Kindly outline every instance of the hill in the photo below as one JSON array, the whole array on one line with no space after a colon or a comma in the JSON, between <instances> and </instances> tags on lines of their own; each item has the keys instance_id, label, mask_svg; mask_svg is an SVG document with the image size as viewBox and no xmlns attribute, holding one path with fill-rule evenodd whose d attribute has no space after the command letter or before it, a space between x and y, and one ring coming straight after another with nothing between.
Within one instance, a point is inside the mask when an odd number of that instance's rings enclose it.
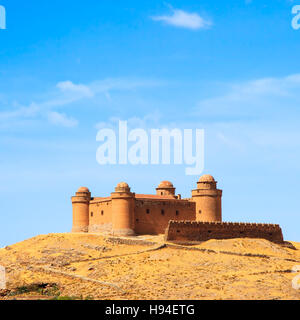
<instances>
[{"instance_id":1,"label":"hill","mask_svg":"<svg viewBox=\"0 0 300 320\"><path fill-rule=\"evenodd\" d=\"M297 274L291 272L293 267L300 264L300 243L293 243L294 248L275 244L266 240L255 239L212 240L193 246L183 246L164 243L162 236L146 236L135 238L115 238L92 234L51 234L40 236L0 249L0 265L5 266L7 273L7 290L0 291L0 299L198 299L300 299L300 290L292 289L292 280Z\"/></svg>"}]
</instances>

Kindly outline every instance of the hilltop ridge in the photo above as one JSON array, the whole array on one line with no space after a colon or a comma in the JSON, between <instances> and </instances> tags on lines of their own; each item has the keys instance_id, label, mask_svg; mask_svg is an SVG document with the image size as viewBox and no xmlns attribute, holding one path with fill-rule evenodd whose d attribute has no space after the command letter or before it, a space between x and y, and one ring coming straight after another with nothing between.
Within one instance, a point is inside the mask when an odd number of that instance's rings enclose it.
<instances>
[{"instance_id":1,"label":"hilltop ridge","mask_svg":"<svg viewBox=\"0 0 300 320\"><path fill-rule=\"evenodd\" d=\"M162 236L143 236L135 238L116 238L102 235L78 233L80 234L55 234L41 235L7 247L0 249L0 264L7 268L7 290L0 293L0 299L58 299L62 297L70 297L78 299L291 299L300 300L300 290L292 289L292 280L296 274L291 272L293 267L300 264L300 243L293 243L294 249L276 244L263 239L249 239L211 240L189 247L165 243Z\"/></svg>"}]
</instances>

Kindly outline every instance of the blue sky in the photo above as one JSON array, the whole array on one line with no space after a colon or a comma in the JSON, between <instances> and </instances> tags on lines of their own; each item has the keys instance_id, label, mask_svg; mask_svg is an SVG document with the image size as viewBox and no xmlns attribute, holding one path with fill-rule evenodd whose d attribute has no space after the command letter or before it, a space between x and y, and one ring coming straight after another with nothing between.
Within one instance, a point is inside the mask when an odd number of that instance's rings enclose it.
<instances>
[{"instance_id":1,"label":"blue sky","mask_svg":"<svg viewBox=\"0 0 300 320\"><path fill-rule=\"evenodd\" d=\"M213 173L223 191L223 220L280 223L286 239L300 241L299 187L300 169L299 163L300 155L300 94L300 31L291 27L292 7L300 2L284 0L264 1L253 0L227 1L121 1L97 0L75 1L32 1L0 0L7 13L7 30L0 30L0 214L0 247L43 233L66 232L71 229L72 213L70 198L79 186L87 186L95 196L108 195L118 182L125 180L137 193L152 193L161 180L171 180L183 196L190 197L190 190L195 188L198 177L186 176L182 166L100 166L96 161L96 133L100 125L114 126L116 119L127 120L132 127L153 128L205 128L205 173Z\"/></svg>"}]
</instances>

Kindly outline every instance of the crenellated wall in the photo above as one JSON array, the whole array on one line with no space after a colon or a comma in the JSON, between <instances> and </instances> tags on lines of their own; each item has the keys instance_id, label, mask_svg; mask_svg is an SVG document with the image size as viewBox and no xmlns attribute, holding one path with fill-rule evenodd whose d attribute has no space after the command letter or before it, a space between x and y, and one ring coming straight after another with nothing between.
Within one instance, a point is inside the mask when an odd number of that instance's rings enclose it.
<instances>
[{"instance_id":1,"label":"crenellated wall","mask_svg":"<svg viewBox=\"0 0 300 320\"><path fill-rule=\"evenodd\" d=\"M242 223L218 222L208 222L186 221L170 221L167 229L166 230L165 237L166 241L190 242L197 241L206 241L212 239L250 238L259 238L266 239L273 242L280 243L284 242L282 231L279 225L273 224Z\"/></svg>"}]
</instances>

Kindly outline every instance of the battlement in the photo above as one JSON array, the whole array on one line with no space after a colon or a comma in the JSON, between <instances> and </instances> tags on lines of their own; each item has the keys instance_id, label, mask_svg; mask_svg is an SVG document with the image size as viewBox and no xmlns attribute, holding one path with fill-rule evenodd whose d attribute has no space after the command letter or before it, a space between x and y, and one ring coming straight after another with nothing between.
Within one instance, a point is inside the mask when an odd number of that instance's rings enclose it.
<instances>
[{"instance_id":1,"label":"battlement","mask_svg":"<svg viewBox=\"0 0 300 320\"><path fill-rule=\"evenodd\" d=\"M175 224L184 225L217 225L223 227L230 227L234 226L258 228L257 227L273 228L277 228L280 226L277 224L257 223L237 222L202 222L196 221L185 220L181 221L169 221Z\"/></svg>"},{"instance_id":2,"label":"battlement","mask_svg":"<svg viewBox=\"0 0 300 320\"><path fill-rule=\"evenodd\" d=\"M174 199L158 199L152 198L154 199L140 199L136 200L136 206L138 207L157 206L168 206L177 207L178 209L184 207L194 208L195 207L195 203L190 201Z\"/></svg>"},{"instance_id":3,"label":"battlement","mask_svg":"<svg viewBox=\"0 0 300 320\"><path fill-rule=\"evenodd\" d=\"M249 223L217 222L209 222L187 221L176 221L170 220L165 236L166 241L206 241L212 239L220 239L243 238L261 238L278 243L284 243L281 227L277 224Z\"/></svg>"}]
</instances>

